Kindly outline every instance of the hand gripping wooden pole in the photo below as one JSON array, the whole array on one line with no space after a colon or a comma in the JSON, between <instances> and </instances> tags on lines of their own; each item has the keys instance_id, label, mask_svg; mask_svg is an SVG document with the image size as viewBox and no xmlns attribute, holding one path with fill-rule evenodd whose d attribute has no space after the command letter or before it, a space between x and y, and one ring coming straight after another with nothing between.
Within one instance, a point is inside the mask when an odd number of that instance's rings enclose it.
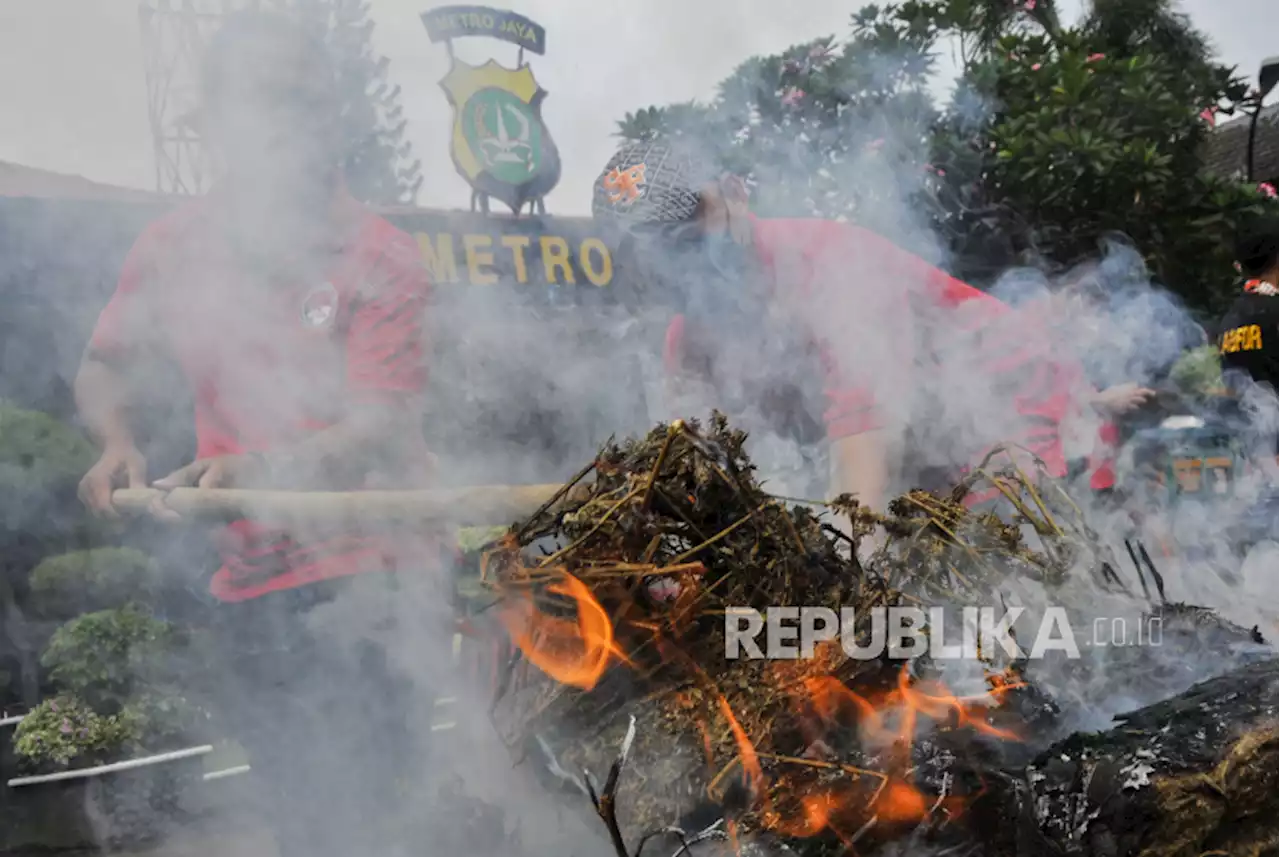
<instances>
[{"instance_id":1,"label":"hand gripping wooden pole","mask_svg":"<svg viewBox=\"0 0 1280 857\"><path fill-rule=\"evenodd\" d=\"M178 488L167 491L156 489L121 489L112 493L113 506L122 513L145 513L156 500L185 518L234 520L246 517L268 526L305 524L422 526L444 524L467 527L476 526L506 526L535 513L565 487L557 485L483 486L444 490L378 490L339 492L302 492L229 489Z\"/></svg>"}]
</instances>

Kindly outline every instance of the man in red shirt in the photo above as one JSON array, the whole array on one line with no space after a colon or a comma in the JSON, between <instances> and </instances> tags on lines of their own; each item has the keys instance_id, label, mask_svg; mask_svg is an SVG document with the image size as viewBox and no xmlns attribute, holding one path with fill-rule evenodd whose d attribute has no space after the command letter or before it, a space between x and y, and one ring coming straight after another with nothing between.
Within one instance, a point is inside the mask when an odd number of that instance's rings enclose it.
<instances>
[{"instance_id":1,"label":"man in red shirt","mask_svg":"<svg viewBox=\"0 0 1280 857\"><path fill-rule=\"evenodd\" d=\"M76 383L78 407L104 452L80 484L81 497L94 510L110 517L113 487L146 485L146 464L126 415L141 363L158 353L176 363L195 397L196 461L152 484L160 487L359 488L391 476L420 485L428 460L419 422L425 377L423 329L428 284L413 241L355 201L344 191L336 73L325 47L288 18L244 12L227 23L208 50L203 73L201 129L222 173L213 191L147 226L127 257L115 294L99 316ZM210 589L221 603L213 624L229 679L215 706L234 738L247 747L284 855L370 854L370 826L398 773L395 762L409 759L405 687L392 673L372 626L432 567L432 543L351 531L326 533L275 530L244 520L231 523L216 538L223 561ZM350 611L363 612L364 625L349 624Z\"/></svg>"},{"instance_id":2,"label":"man in red shirt","mask_svg":"<svg viewBox=\"0 0 1280 857\"><path fill-rule=\"evenodd\" d=\"M1059 371L1064 374L1062 387L1073 391L1074 412L1067 414L1067 433L1072 438L1067 456L1069 472L1094 491L1110 494L1115 486L1115 459L1121 437L1118 422L1149 404L1156 392L1134 381L1109 382L1126 361L1115 355L1124 353L1115 340L1124 334L1125 321L1119 317L1113 319L1107 305L1111 291L1119 291L1125 284L1116 284L1109 290L1101 269L1090 264L1074 271L1069 277L1051 287L1046 280L1018 283L1018 288L1007 288L1002 296L1045 335L1060 356ZM1108 358L1094 371L1099 377L1090 377L1083 362L1091 356Z\"/></svg>"},{"instance_id":3,"label":"man in red shirt","mask_svg":"<svg viewBox=\"0 0 1280 857\"><path fill-rule=\"evenodd\" d=\"M715 404L735 414L773 396L786 409L821 414L829 452L828 496L849 492L874 509L884 506L891 479L913 480L917 474L901 469L902 437L924 425L919 413L921 403L949 405L934 420L946 436L941 458L953 468L976 461L991 444L1006 440L1022 443L1042 458L1055 476L1065 472L1058 427L1071 405L1044 342L1003 303L957 280L867 229L820 219L762 219L747 214L745 186L722 175L691 149L656 141L626 146L609 162L595 188L593 210L597 219L624 228L618 264L648 282L651 294L675 296L684 306L667 329L663 358L675 393L694 391L674 408L681 411ZM791 397L775 395L780 386L800 390ZM818 396L806 388L817 377Z\"/></svg>"}]
</instances>

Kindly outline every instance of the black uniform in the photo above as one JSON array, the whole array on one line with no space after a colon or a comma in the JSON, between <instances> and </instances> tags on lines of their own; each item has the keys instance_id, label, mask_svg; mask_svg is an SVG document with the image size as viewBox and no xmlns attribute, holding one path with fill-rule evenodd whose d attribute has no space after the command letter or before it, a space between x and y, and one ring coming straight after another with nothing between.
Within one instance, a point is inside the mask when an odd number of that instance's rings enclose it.
<instances>
[{"instance_id":1,"label":"black uniform","mask_svg":"<svg viewBox=\"0 0 1280 857\"><path fill-rule=\"evenodd\" d=\"M1222 369L1230 387L1251 381L1270 393L1272 399L1280 388L1280 291L1260 280L1251 280L1223 318L1217 341L1222 358ZM1255 414L1252 419L1242 413L1239 418L1245 423L1254 423L1243 428L1248 447L1253 454L1280 457L1280 432L1276 431L1275 412L1268 414Z\"/></svg>"},{"instance_id":2,"label":"black uniform","mask_svg":"<svg viewBox=\"0 0 1280 857\"><path fill-rule=\"evenodd\" d=\"M1224 370L1239 370L1249 375L1255 382L1268 384L1274 390L1280 388L1277 378L1277 341L1280 307L1275 286L1260 280L1251 280L1223 318L1219 340L1219 346Z\"/></svg>"}]
</instances>

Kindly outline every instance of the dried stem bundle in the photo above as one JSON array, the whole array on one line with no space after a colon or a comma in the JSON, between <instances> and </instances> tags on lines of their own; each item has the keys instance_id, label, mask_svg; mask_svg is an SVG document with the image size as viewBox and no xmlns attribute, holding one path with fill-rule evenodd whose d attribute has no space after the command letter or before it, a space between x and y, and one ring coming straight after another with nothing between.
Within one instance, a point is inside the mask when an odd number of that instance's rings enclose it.
<instances>
[{"instance_id":1,"label":"dried stem bundle","mask_svg":"<svg viewBox=\"0 0 1280 857\"><path fill-rule=\"evenodd\" d=\"M1009 450L996 450L946 497L915 490L895 500L884 515L873 514L848 496L824 504L787 503L763 490L743 449L747 437L715 413L705 428L690 420L659 427L644 438L607 447L534 516L512 528L482 554L480 579L516 647L497 685L495 700L514 710L513 743L535 748L551 771L603 769L621 743L647 763L630 766L631 795L624 806L615 800L616 775L602 795L587 787L621 854L622 830L649 831L683 825L690 812L709 801L746 831L771 831L786 838L844 843L900 834L902 829L948 823L981 782L947 782L941 793L923 794L916 786L922 767L917 721L932 720L936 737L925 753L989 752L989 744L1012 736L1000 718L1026 723L1028 706L1041 713L1053 710L1015 670L991 670L990 693L981 699L957 698L933 681L922 661L911 675L896 661L850 659L839 645L823 646L801 661L726 659L726 611L794 605L852 608L859 617L874 607L987 599L1010 577L1054 585L1078 567L1094 568L1104 585L1120 585L1066 494L1020 467ZM1010 516L973 510L964 501L978 491L1002 500ZM860 543L875 535L881 545L866 563L858 559ZM849 518L848 535L824 516L824 509ZM1028 527L1038 536L1038 550L1023 541ZM965 733L963 746L946 738Z\"/></svg>"}]
</instances>

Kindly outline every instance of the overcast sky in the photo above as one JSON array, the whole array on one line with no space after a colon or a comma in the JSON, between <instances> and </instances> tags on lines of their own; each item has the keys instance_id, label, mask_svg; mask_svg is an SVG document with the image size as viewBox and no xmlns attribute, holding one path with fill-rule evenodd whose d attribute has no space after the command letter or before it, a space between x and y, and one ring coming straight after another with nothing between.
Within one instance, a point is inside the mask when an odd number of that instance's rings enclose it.
<instances>
[{"instance_id":1,"label":"overcast sky","mask_svg":"<svg viewBox=\"0 0 1280 857\"><path fill-rule=\"evenodd\" d=\"M588 209L591 182L612 151L615 120L636 107L705 97L744 58L826 34L844 34L850 12L863 0L513 0L492 4L515 9L547 27L548 55L530 59L536 77L549 94L543 112L565 163L564 177L547 201L550 213L575 214ZM155 183L139 25L135 0L0 0L0 159L79 175L105 182L150 189ZM424 166L423 206L466 207L470 189L454 172L448 153L450 110L437 83L449 69L444 47L430 44L418 14L437 4L428 0L372 0L376 46L390 59L393 82L400 84L412 142ZM1280 5L1274 0L1184 0L1182 7L1211 38L1224 59L1252 75L1263 58L1279 53ZM513 64L515 48L488 40L472 40L460 53L474 61L492 57ZM1082 0L1062 0L1065 17L1078 15ZM939 93L944 93L952 64L943 56Z\"/></svg>"}]
</instances>

